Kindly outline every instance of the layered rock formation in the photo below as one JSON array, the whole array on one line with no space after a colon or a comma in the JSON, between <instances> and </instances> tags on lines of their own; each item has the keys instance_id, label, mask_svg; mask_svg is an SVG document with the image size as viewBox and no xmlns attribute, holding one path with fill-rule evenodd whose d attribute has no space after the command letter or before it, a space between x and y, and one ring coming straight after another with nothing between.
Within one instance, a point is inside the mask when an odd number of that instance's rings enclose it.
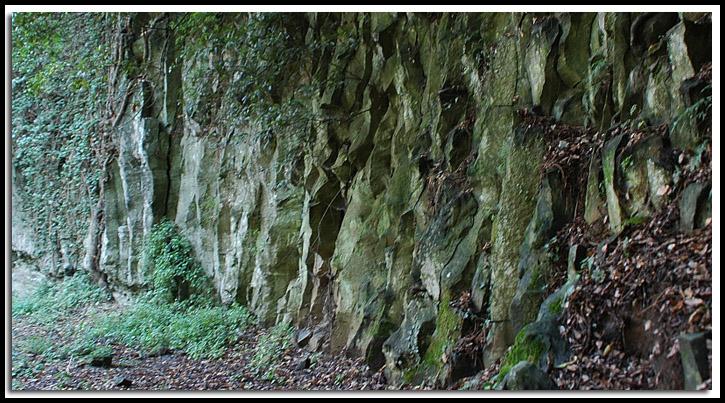
<instances>
[{"instance_id":1,"label":"layered rock formation","mask_svg":"<svg viewBox=\"0 0 725 403\"><path fill-rule=\"evenodd\" d=\"M244 117L244 96L251 95L234 68L245 60L241 43L218 53L192 53L174 35L175 15L136 15L128 19L120 58L136 60L148 69L143 74L119 78L113 88L128 99L113 129L118 154L108 169L101 210L91 221L88 247L98 251L96 261L88 260L86 268L101 273L121 301L148 287L150 275L143 254L144 238L164 216L175 222L193 246L196 257L213 280L221 303L243 303L267 325L284 322L313 331L313 347L365 357L374 369L384 366L389 382L413 384L427 378L450 379L455 366L449 356L469 323L450 303L466 293L489 327L486 348L478 365L487 365L502 356L522 327L535 320L545 296L541 273L547 269L546 241L577 214L605 222L614 234L631 218L649 216L672 184L672 164L661 159L662 150L672 147L694 150L704 141L691 107L703 98L701 92L682 90L711 58L711 25L706 15L645 13L496 13L426 14L404 13L332 14L299 14L283 20L289 39L302 53L285 72L267 105L296 120L285 125ZM553 116L556 125L587 126L600 134L623 125L671 125L665 137L646 137L622 155L625 139L612 135L601 152L583 164L590 168L586 207L566 199L560 174L544 167L544 129L525 125L528 115ZM299 101L309 113L298 116L284 107ZM248 16L236 15L240 25Z\"/></svg>"}]
</instances>

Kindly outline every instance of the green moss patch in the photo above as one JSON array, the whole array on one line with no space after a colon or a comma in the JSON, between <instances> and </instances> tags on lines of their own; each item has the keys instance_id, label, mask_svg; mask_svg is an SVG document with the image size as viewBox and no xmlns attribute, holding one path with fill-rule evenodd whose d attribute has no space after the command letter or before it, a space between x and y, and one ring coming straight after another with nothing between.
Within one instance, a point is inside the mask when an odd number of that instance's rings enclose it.
<instances>
[{"instance_id":1,"label":"green moss patch","mask_svg":"<svg viewBox=\"0 0 725 403\"><path fill-rule=\"evenodd\" d=\"M536 364L545 349L545 345L538 337L529 335L528 332L528 327L524 327L517 335L513 346L503 359L499 373L498 378L501 381L511 369L514 366L521 361L525 360Z\"/></svg>"}]
</instances>

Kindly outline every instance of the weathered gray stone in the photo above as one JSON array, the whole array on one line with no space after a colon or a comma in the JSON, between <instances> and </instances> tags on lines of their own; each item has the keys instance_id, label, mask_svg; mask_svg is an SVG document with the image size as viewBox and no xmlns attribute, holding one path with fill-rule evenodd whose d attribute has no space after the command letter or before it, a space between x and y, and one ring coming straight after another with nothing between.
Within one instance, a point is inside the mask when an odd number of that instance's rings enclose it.
<instances>
[{"instance_id":1,"label":"weathered gray stone","mask_svg":"<svg viewBox=\"0 0 725 403\"><path fill-rule=\"evenodd\" d=\"M531 139L513 148L502 185L502 192L500 202L501 210L495 221L495 237L492 233L493 243L491 257L491 288L490 313L492 321L500 322L500 327L493 327L490 334L493 341L491 353L499 358L504 352L506 347L513 342L509 312L518 287L520 254L519 250L526 234L525 230L530 222L536 206L536 194L539 184L538 177L532 177L526 172L539 172L542 164L538 157L533 159L532 155L541 155L543 145L539 139ZM511 206L510 210L504 206Z\"/></svg>"},{"instance_id":2,"label":"weathered gray stone","mask_svg":"<svg viewBox=\"0 0 725 403\"><path fill-rule=\"evenodd\" d=\"M308 344L312 336L312 332L310 330L306 329L300 329L294 333L293 338L294 343L303 348Z\"/></svg>"},{"instance_id":3,"label":"weathered gray stone","mask_svg":"<svg viewBox=\"0 0 725 403\"><path fill-rule=\"evenodd\" d=\"M531 272L528 272L519 284L516 295L511 303L509 316L510 318L511 328L514 333L518 333L525 325L535 320L538 313L539 308L545 297L545 291L541 289L542 286L535 287L530 281Z\"/></svg>"},{"instance_id":4,"label":"weathered gray stone","mask_svg":"<svg viewBox=\"0 0 725 403\"><path fill-rule=\"evenodd\" d=\"M545 286L544 277L551 264L549 252L545 246L551 239L565 224L569 215L564 196L564 189L561 177L558 170L552 168L544 176L540 184L538 200L533 216L526 229L526 236L519 250L520 258L518 265L519 280L515 295L509 309L509 317L513 333L517 334L523 326L535 320L541 304L545 296Z\"/></svg>"},{"instance_id":5,"label":"weathered gray stone","mask_svg":"<svg viewBox=\"0 0 725 403\"><path fill-rule=\"evenodd\" d=\"M616 160L617 152L623 137L622 133L607 142L602 150L602 164L604 176L604 181L607 209L609 222L612 232L617 233L621 232L623 226L623 222L625 218L620 204L620 200L616 184L617 182L617 167Z\"/></svg>"},{"instance_id":6,"label":"weathered gray stone","mask_svg":"<svg viewBox=\"0 0 725 403\"><path fill-rule=\"evenodd\" d=\"M559 23L554 19L546 19L541 23L533 26L531 36L526 53L526 69L532 93L532 101L534 105L551 105L553 101L549 92L544 92L545 86L551 86L551 76L555 60L554 55L550 56L554 44L559 34Z\"/></svg>"},{"instance_id":7,"label":"weathered gray stone","mask_svg":"<svg viewBox=\"0 0 725 403\"><path fill-rule=\"evenodd\" d=\"M573 292L579 279L579 275L574 275L568 279L566 283L560 288L548 296L544 302L540 306L536 319L538 321L548 321L554 323L556 323L563 312L565 307L566 301ZM551 331L551 327L547 327L547 331ZM559 333L551 333L552 337Z\"/></svg>"},{"instance_id":8,"label":"weathered gray stone","mask_svg":"<svg viewBox=\"0 0 725 403\"><path fill-rule=\"evenodd\" d=\"M642 218L650 216L665 198L657 193L669 186L672 182L670 170L664 162L666 153L662 138L656 135L652 135L643 138L621 153L617 158L618 163L615 169L621 179L623 195L620 195L620 201L627 218Z\"/></svg>"},{"instance_id":9,"label":"weathered gray stone","mask_svg":"<svg viewBox=\"0 0 725 403\"><path fill-rule=\"evenodd\" d=\"M310 367L311 363L310 357L309 356L305 356L301 358L299 358L296 362L295 360L294 369L297 371L301 371Z\"/></svg>"},{"instance_id":10,"label":"weathered gray stone","mask_svg":"<svg viewBox=\"0 0 725 403\"><path fill-rule=\"evenodd\" d=\"M405 316L399 328L384 342L382 350L386 358L386 378L395 383L400 382L403 371L414 367L420 363L422 355L427 347L424 343L425 338L429 340L435 328L437 310L433 301L428 298L414 298L405 309Z\"/></svg>"},{"instance_id":11,"label":"weathered gray stone","mask_svg":"<svg viewBox=\"0 0 725 403\"><path fill-rule=\"evenodd\" d=\"M471 298L474 306L477 311L481 312L489 302L491 269L487 253L482 253L478 261L471 286Z\"/></svg>"},{"instance_id":12,"label":"weathered gray stone","mask_svg":"<svg viewBox=\"0 0 725 403\"><path fill-rule=\"evenodd\" d=\"M114 386L119 387L130 387L133 385L133 381L122 375L116 375L113 379L112 381Z\"/></svg>"},{"instance_id":13,"label":"weathered gray stone","mask_svg":"<svg viewBox=\"0 0 725 403\"><path fill-rule=\"evenodd\" d=\"M569 281L573 281L577 279L578 274L581 269L581 264L585 257L585 248L578 244L570 246L567 259L567 277Z\"/></svg>"},{"instance_id":14,"label":"weathered gray stone","mask_svg":"<svg viewBox=\"0 0 725 403\"><path fill-rule=\"evenodd\" d=\"M709 183L699 182L688 185L683 192L680 201L680 220L679 227L681 231L688 232L702 225L705 219L697 217L709 217L712 215L711 204L707 204L711 197L711 187Z\"/></svg>"},{"instance_id":15,"label":"weathered gray stone","mask_svg":"<svg viewBox=\"0 0 725 403\"><path fill-rule=\"evenodd\" d=\"M109 354L108 355L104 354L105 355L98 355L91 357L90 362L89 360L89 365L97 367L109 368L113 366L112 365L113 355Z\"/></svg>"},{"instance_id":16,"label":"weathered gray stone","mask_svg":"<svg viewBox=\"0 0 725 403\"><path fill-rule=\"evenodd\" d=\"M596 14L594 13L561 13L556 17L560 21L561 33L559 40L559 44L560 48L556 66L556 69L564 84L569 88L573 88L581 83L585 78L588 71L589 45L592 27ZM581 93L576 101L579 105L572 104L572 109L581 109ZM567 116L570 117L576 117L575 113Z\"/></svg>"},{"instance_id":17,"label":"weathered gray stone","mask_svg":"<svg viewBox=\"0 0 725 403\"><path fill-rule=\"evenodd\" d=\"M585 124L586 114L584 109L583 100L584 93L580 90L569 90L560 95L553 107L552 114L556 120L566 124L579 125Z\"/></svg>"},{"instance_id":18,"label":"weathered gray stone","mask_svg":"<svg viewBox=\"0 0 725 403\"><path fill-rule=\"evenodd\" d=\"M691 334L683 334L678 337L681 358L685 382L685 390L696 390L698 386L711 377L708 365L708 351L706 341L707 334L703 332Z\"/></svg>"},{"instance_id":19,"label":"weathered gray stone","mask_svg":"<svg viewBox=\"0 0 725 403\"><path fill-rule=\"evenodd\" d=\"M600 174L601 170L601 158L598 152L594 151L592 154L589 165L587 179L584 218L589 225L600 219L606 215L606 209L603 195L600 187L603 179Z\"/></svg>"}]
</instances>

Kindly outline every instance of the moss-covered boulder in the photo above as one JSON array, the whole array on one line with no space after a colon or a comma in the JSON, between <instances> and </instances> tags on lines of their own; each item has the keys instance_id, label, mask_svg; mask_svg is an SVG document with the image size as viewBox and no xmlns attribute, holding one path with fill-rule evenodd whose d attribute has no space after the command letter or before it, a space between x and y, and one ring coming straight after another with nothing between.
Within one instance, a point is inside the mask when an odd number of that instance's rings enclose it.
<instances>
[{"instance_id":1,"label":"moss-covered boulder","mask_svg":"<svg viewBox=\"0 0 725 403\"><path fill-rule=\"evenodd\" d=\"M496 390L516 390L520 391L541 390L554 390L558 389L555 383L548 377L546 373L530 362L526 360L522 360L511 368L501 381L496 387Z\"/></svg>"}]
</instances>

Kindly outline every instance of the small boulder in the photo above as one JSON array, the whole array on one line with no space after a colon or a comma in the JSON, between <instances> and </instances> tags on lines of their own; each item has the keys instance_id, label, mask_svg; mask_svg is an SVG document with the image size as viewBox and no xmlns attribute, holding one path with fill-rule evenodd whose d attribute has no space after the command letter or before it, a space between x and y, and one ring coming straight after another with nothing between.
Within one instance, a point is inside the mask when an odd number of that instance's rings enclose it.
<instances>
[{"instance_id":1,"label":"small boulder","mask_svg":"<svg viewBox=\"0 0 725 403\"><path fill-rule=\"evenodd\" d=\"M709 183L692 183L686 187L682 194L680 202L680 230L684 232L689 232L701 225L704 220L697 217L701 216L711 216L711 204L707 205L708 195L711 200L711 187Z\"/></svg>"},{"instance_id":2,"label":"small boulder","mask_svg":"<svg viewBox=\"0 0 725 403\"><path fill-rule=\"evenodd\" d=\"M297 360L294 367L295 371L300 371L309 368L311 364L311 361L308 355Z\"/></svg>"},{"instance_id":3,"label":"small boulder","mask_svg":"<svg viewBox=\"0 0 725 403\"><path fill-rule=\"evenodd\" d=\"M697 390L698 386L711 377L709 372L708 357L708 352L705 332L690 334L683 334L678 337L683 370L684 374L685 390Z\"/></svg>"},{"instance_id":4,"label":"small boulder","mask_svg":"<svg viewBox=\"0 0 725 403\"><path fill-rule=\"evenodd\" d=\"M127 388L132 386L133 382L127 378L122 375L118 375L113 378L113 385L117 387L125 387Z\"/></svg>"},{"instance_id":5,"label":"small boulder","mask_svg":"<svg viewBox=\"0 0 725 403\"><path fill-rule=\"evenodd\" d=\"M498 390L554 390L558 389L556 385L549 376L535 365L528 361L522 361L512 367L501 382L496 388Z\"/></svg>"},{"instance_id":6,"label":"small boulder","mask_svg":"<svg viewBox=\"0 0 725 403\"><path fill-rule=\"evenodd\" d=\"M92 366L106 368L110 368L112 365L112 361L113 357L111 354L105 355L106 354L102 355L99 355L91 357L90 361L90 365Z\"/></svg>"},{"instance_id":7,"label":"small boulder","mask_svg":"<svg viewBox=\"0 0 725 403\"><path fill-rule=\"evenodd\" d=\"M303 348L309 343L312 336L312 332L307 329L300 329L295 332L293 336L293 340L298 347Z\"/></svg>"}]
</instances>

